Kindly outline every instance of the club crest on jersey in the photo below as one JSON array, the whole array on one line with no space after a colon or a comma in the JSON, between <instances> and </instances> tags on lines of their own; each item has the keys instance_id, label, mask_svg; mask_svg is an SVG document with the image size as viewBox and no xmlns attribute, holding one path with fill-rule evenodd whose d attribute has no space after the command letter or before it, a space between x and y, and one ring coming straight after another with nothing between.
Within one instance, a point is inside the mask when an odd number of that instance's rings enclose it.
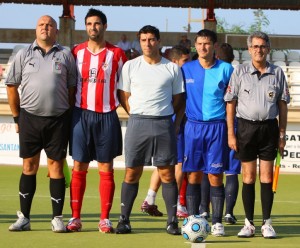
<instances>
[{"instance_id":1,"label":"club crest on jersey","mask_svg":"<svg viewBox=\"0 0 300 248\"><path fill-rule=\"evenodd\" d=\"M108 68L108 64L107 63L103 63L102 68L104 71Z\"/></svg>"},{"instance_id":2,"label":"club crest on jersey","mask_svg":"<svg viewBox=\"0 0 300 248\"><path fill-rule=\"evenodd\" d=\"M96 83L97 79L97 69L96 68L92 68L91 70L90 68L89 75L89 82L92 83Z\"/></svg>"}]
</instances>

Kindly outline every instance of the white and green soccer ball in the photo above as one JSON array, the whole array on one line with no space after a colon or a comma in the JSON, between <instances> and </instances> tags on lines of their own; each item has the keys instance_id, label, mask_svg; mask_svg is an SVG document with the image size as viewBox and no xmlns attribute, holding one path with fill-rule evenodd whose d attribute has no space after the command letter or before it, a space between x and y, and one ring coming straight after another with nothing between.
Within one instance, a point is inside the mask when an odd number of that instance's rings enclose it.
<instances>
[{"instance_id":1,"label":"white and green soccer ball","mask_svg":"<svg viewBox=\"0 0 300 248\"><path fill-rule=\"evenodd\" d=\"M202 217L199 215L191 215L184 219L183 222L181 230L182 234L184 238L185 239L193 243L200 243L204 241L207 237L210 231L210 227L209 224L206 219Z\"/></svg>"}]
</instances>

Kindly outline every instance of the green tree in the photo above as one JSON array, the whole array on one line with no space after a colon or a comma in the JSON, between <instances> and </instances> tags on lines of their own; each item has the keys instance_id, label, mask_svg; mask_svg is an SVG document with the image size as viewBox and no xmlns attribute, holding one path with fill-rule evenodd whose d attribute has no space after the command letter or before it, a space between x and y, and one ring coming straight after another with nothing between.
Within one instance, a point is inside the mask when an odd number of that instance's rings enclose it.
<instances>
[{"instance_id":1,"label":"green tree","mask_svg":"<svg viewBox=\"0 0 300 248\"><path fill-rule=\"evenodd\" d=\"M264 14L263 10L259 9L253 11L254 17L254 23L250 25L251 26L245 28L243 24L234 24L230 26L226 21L225 19L219 19L217 16L217 32L220 33L229 33L244 34L251 33L254 31L262 31L267 33L266 29L267 29L270 23L267 16Z\"/></svg>"},{"instance_id":2,"label":"green tree","mask_svg":"<svg viewBox=\"0 0 300 248\"><path fill-rule=\"evenodd\" d=\"M264 13L263 10L259 9L258 10L254 10L253 13L255 17L255 20L253 24L251 25L250 26L248 31L251 33L255 31L261 31L266 32L266 30L263 30L269 26L270 22L267 17Z\"/></svg>"}]
</instances>

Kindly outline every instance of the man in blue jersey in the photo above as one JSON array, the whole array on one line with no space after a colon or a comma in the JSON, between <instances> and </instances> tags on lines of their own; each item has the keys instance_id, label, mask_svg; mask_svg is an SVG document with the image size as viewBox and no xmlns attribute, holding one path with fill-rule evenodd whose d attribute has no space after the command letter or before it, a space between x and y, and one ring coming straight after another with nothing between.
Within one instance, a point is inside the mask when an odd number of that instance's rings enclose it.
<instances>
[{"instance_id":1,"label":"man in blue jersey","mask_svg":"<svg viewBox=\"0 0 300 248\"><path fill-rule=\"evenodd\" d=\"M229 154L229 162L228 167L225 171L226 178L225 193L225 213L224 220L226 224L235 224L237 220L236 219L233 213L234 208L237 199L239 188L238 174L242 173L241 172L241 163L238 159L234 158L235 151L230 149ZM210 202L210 184L208 179L208 175L204 172L201 184L201 194L200 215L205 218L209 218L210 214L209 208ZM215 54L216 58L224 61L230 64L234 60L234 56L233 49L230 44L226 43L219 44L219 46ZM237 122L235 119L235 124ZM236 130L236 124L235 127Z\"/></svg>"},{"instance_id":2,"label":"man in blue jersey","mask_svg":"<svg viewBox=\"0 0 300 248\"><path fill-rule=\"evenodd\" d=\"M205 29L198 31L195 40L195 45L198 55L198 59L184 64L182 68L184 73L186 85L186 112L187 120L185 128L185 151L184 155L183 172L188 172L188 186L186 195L188 215L199 214L199 208L201 196L201 183L203 171L207 172L211 186L212 222L212 226L211 233L215 236L224 236L225 232L222 223L222 216L224 204L224 195L223 174L228 162L227 130L225 117L226 113L225 108L225 103L223 98L233 69L231 65L215 58L215 52L217 45L217 36L215 32Z\"/></svg>"}]
</instances>

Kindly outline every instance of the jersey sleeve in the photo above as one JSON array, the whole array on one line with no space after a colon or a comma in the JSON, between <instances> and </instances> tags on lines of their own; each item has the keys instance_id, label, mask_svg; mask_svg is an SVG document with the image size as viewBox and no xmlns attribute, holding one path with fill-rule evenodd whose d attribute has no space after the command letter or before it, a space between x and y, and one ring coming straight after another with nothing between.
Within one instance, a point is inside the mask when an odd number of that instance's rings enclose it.
<instances>
[{"instance_id":1,"label":"jersey sleeve","mask_svg":"<svg viewBox=\"0 0 300 248\"><path fill-rule=\"evenodd\" d=\"M239 99L238 98L239 86L239 78L236 68L231 75L228 86L227 87L226 92L224 98L224 99L226 102Z\"/></svg>"},{"instance_id":2,"label":"jersey sleeve","mask_svg":"<svg viewBox=\"0 0 300 248\"><path fill-rule=\"evenodd\" d=\"M22 80L22 65L24 62L26 52L28 48L23 48L16 54L13 62L8 73L5 83L7 85L20 85Z\"/></svg>"},{"instance_id":3,"label":"jersey sleeve","mask_svg":"<svg viewBox=\"0 0 300 248\"><path fill-rule=\"evenodd\" d=\"M130 62L126 62L122 68L120 76L118 85L118 89L127 92L131 92L131 88L130 71L130 65L129 67Z\"/></svg>"},{"instance_id":4,"label":"jersey sleeve","mask_svg":"<svg viewBox=\"0 0 300 248\"><path fill-rule=\"evenodd\" d=\"M287 104L290 103L290 96L288 84L286 80L286 78L284 74L284 73L280 67L279 70L280 68L279 73L280 86L281 86L280 92L279 99L285 101Z\"/></svg>"},{"instance_id":5,"label":"jersey sleeve","mask_svg":"<svg viewBox=\"0 0 300 248\"><path fill-rule=\"evenodd\" d=\"M175 72L173 85L173 89L172 94L175 95L185 92L184 83L183 75L182 71L178 65L175 65Z\"/></svg>"},{"instance_id":6,"label":"jersey sleeve","mask_svg":"<svg viewBox=\"0 0 300 248\"><path fill-rule=\"evenodd\" d=\"M77 71L76 62L75 64L75 59L72 53L69 53L68 56L68 72L67 76L68 76L67 80L68 88L71 87L75 87L76 85Z\"/></svg>"}]
</instances>

